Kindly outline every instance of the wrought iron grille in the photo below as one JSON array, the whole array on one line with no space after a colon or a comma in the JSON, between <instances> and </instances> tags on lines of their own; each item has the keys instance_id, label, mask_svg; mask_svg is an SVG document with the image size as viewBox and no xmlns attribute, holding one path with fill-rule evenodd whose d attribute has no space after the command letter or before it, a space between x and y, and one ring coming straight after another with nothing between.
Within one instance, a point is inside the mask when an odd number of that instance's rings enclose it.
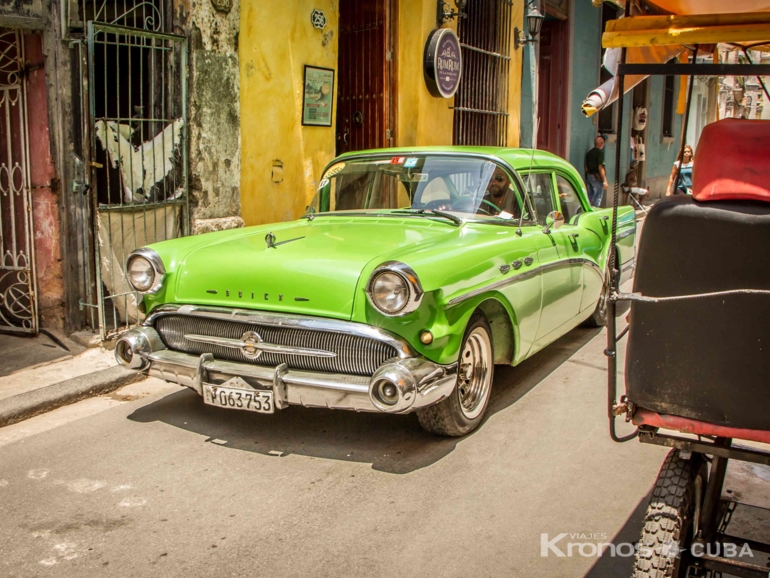
<instances>
[{"instance_id":1,"label":"wrought iron grille","mask_svg":"<svg viewBox=\"0 0 770 578\"><path fill-rule=\"evenodd\" d=\"M467 18L459 20L458 33L463 51L463 67L461 83L455 96L453 141L455 145L507 146L508 103L510 72L513 3L509 0L475 0L466 6Z\"/></svg>"},{"instance_id":2,"label":"wrought iron grille","mask_svg":"<svg viewBox=\"0 0 770 578\"><path fill-rule=\"evenodd\" d=\"M25 74L24 39L21 31L0 28L0 330L11 332L37 333L37 313L34 258L34 246L32 238L32 221L28 143L28 117Z\"/></svg>"},{"instance_id":3,"label":"wrought iron grille","mask_svg":"<svg viewBox=\"0 0 770 578\"><path fill-rule=\"evenodd\" d=\"M165 20L164 0L71 0L62 2L63 10L69 10L68 19L70 28L77 30L86 28L88 22L92 22L129 27L130 28L156 32L166 31Z\"/></svg>"},{"instance_id":4,"label":"wrought iron grille","mask_svg":"<svg viewBox=\"0 0 770 578\"><path fill-rule=\"evenodd\" d=\"M131 251L145 245L189 234L187 154L187 41L185 37L88 22L87 30L89 86L89 121L91 168L91 194L94 216L93 231L95 256L94 281L97 304L87 304L97 308L102 338L138 323L142 317L137 305L139 300L126 281L125 262Z\"/></svg>"}]
</instances>

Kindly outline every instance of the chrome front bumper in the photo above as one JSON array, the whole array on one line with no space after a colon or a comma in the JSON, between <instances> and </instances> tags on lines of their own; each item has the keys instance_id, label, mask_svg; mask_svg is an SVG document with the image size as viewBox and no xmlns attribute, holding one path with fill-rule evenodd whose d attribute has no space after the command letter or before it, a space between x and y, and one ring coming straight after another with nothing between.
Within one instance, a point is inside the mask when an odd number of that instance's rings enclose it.
<instances>
[{"instance_id":1,"label":"chrome front bumper","mask_svg":"<svg viewBox=\"0 0 770 578\"><path fill-rule=\"evenodd\" d=\"M167 349L157 332L153 328L144 326L124 333L116 343L115 354L119 363L133 369L145 371L151 376L191 388L202 396L204 384L220 385L234 377L239 377L255 390L273 390L276 408L282 409L290 405L391 413L407 413L443 400L453 391L457 380L457 364L443 366L420 357L395 358L386 362L370 377L295 370L289 370L285 364L274 368L216 359L209 352L199 356ZM389 397L382 392L394 394Z\"/></svg>"}]
</instances>

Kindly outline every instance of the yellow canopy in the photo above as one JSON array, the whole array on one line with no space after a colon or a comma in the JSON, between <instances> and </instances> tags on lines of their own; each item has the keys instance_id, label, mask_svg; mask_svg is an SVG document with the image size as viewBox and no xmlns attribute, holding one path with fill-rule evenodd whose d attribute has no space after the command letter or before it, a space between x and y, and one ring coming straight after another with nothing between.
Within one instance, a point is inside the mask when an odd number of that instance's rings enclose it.
<instances>
[{"instance_id":1,"label":"yellow canopy","mask_svg":"<svg viewBox=\"0 0 770 578\"><path fill-rule=\"evenodd\" d=\"M770 51L770 0L637 0L636 5L643 3L653 15L642 16L638 15L609 21L602 38L603 47L610 49L627 48L626 63L663 63L683 52L686 46L703 44L728 43L762 49ZM618 88L614 78L590 93L582 105L582 112L588 117L618 99ZM627 76L623 84L626 93L643 80L644 76ZM614 0L617 5L625 7L625 0ZM632 14L639 12L632 6Z\"/></svg>"}]
</instances>

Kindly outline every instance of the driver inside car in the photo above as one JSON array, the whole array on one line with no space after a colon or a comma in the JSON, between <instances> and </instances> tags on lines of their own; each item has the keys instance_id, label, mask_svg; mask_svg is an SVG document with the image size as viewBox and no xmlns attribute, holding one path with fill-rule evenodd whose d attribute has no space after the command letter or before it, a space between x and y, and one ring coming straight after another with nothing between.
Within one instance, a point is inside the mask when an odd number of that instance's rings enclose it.
<instances>
[{"instance_id":1,"label":"driver inside car","mask_svg":"<svg viewBox=\"0 0 770 578\"><path fill-rule=\"evenodd\" d=\"M486 214L495 215L505 212L512 213L510 209L512 195L510 191L510 179L504 170L497 166L489 181L484 195L483 200L479 207L478 212Z\"/></svg>"}]
</instances>

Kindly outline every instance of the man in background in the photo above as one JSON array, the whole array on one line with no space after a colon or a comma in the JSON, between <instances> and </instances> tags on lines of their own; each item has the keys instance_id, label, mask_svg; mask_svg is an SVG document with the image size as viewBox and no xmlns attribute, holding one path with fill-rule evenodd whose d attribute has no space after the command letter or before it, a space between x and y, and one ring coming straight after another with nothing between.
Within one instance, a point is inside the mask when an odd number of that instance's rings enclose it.
<instances>
[{"instance_id":1,"label":"man in background","mask_svg":"<svg viewBox=\"0 0 770 578\"><path fill-rule=\"evenodd\" d=\"M605 142L603 136L597 135L594 141L594 148L590 150L586 153L584 165L589 201L592 206L597 207L601 207L603 192L608 186L606 176L604 154L603 150Z\"/></svg>"}]
</instances>

